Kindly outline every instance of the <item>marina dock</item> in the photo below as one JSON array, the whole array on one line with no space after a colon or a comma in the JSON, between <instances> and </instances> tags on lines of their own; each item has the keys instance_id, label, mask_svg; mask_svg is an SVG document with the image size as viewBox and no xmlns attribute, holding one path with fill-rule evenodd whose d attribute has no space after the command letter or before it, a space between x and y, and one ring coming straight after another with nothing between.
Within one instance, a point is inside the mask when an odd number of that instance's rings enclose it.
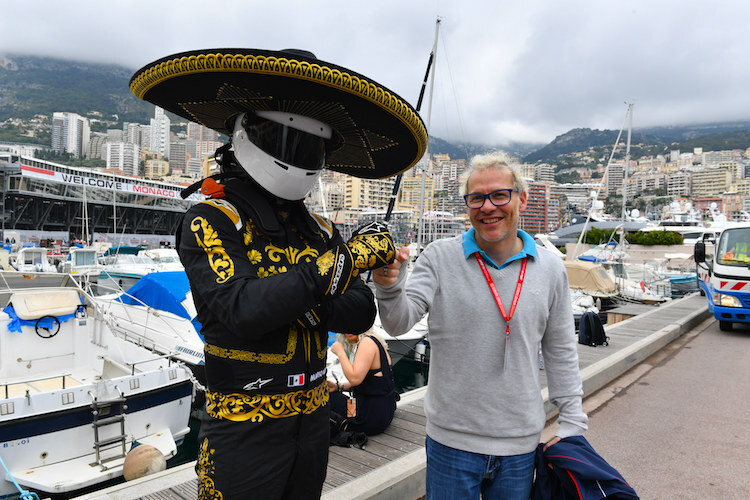
<instances>
[{"instance_id":1,"label":"marina dock","mask_svg":"<svg viewBox=\"0 0 750 500\"><path fill-rule=\"evenodd\" d=\"M426 457L424 448L425 422L423 403L426 386L401 395L394 421L383 434L370 437L364 449L330 446L328 469L322 500L343 500L364 499L397 500L421 498L424 494ZM585 399L683 334L710 317L705 297L693 293L682 298L665 303L612 325L604 326L610 345L594 347L578 345L579 359ZM91 500L111 499L120 500L140 498L152 500L187 499L197 497L197 479L192 462L169 470L76 498ZM540 373L548 420L555 416L556 408L548 401L545 372Z\"/></svg>"}]
</instances>

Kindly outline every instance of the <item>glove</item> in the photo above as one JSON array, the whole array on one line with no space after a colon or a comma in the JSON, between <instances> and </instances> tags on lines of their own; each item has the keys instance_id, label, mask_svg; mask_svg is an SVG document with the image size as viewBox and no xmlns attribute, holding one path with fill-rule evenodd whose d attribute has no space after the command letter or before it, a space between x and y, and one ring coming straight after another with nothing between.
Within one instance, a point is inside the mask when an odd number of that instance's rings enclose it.
<instances>
[{"instance_id":1,"label":"glove","mask_svg":"<svg viewBox=\"0 0 750 500\"><path fill-rule=\"evenodd\" d=\"M358 228L347 243L338 245L317 258L318 272L325 290L324 294L333 297L344 293L353 279L363 271L376 269L393 262L395 255L395 246L385 224L375 221Z\"/></svg>"}]
</instances>

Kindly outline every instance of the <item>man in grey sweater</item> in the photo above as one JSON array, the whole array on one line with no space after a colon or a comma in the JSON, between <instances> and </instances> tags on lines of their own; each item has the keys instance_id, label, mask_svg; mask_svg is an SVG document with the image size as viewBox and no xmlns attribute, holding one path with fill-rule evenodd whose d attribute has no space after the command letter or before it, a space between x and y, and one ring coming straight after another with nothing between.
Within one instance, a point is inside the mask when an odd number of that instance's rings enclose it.
<instances>
[{"instance_id":1,"label":"man in grey sweater","mask_svg":"<svg viewBox=\"0 0 750 500\"><path fill-rule=\"evenodd\" d=\"M527 188L524 180L505 154L474 156L462 189L472 227L464 235L432 242L417 259L410 276L406 265L409 255L408 248L401 248L394 263L373 272L382 324L391 336L405 333L427 313L431 353L428 390L425 397L428 500L462 498L529 499L533 480L534 452L546 422L539 377L538 350L541 342L550 399L559 409L559 430L548 446L565 437L584 434L588 420L582 409L582 385L579 370L576 339L566 271L560 258L536 245L532 237L518 229L519 213L526 208Z\"/></svg>"}]
</instances>

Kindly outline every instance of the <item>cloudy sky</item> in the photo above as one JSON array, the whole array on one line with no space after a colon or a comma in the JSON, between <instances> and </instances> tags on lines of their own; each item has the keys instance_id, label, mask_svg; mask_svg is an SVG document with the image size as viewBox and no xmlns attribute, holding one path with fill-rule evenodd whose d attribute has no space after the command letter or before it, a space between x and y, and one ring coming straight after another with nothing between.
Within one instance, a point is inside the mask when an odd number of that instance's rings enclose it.
<instances>
[{"instance_id":1,"label":"cloudy sky","mask_svg":"<svg viewBox=\"0 0 750 500\"><path fill-rule=\"evenodd\" d=\"M134 70L156 59L182 51L217 47L302 48L314 52L319 58L352 69L391 89L415 106L435 36L436 18L441 17L433 98L425 98L421 111L432 135L450 140L499 145L508 141L547 142L575 127L619 130L623 124L628 102L635 102L633 127L750 119L750 38L748 34L750 3L746 0L626 0L382 0L371 2L328 0L225 0L220 2L189 0L151 0L63 1L24 0L4 3L1 9L0 51L124 65Z\"/></svg>"}]
</instances>

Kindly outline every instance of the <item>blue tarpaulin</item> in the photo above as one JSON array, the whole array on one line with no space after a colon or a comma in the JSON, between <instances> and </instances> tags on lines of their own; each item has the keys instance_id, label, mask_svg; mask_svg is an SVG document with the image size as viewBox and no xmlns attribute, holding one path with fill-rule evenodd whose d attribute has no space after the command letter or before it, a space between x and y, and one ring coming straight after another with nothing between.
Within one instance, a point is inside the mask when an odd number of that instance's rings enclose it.
<instances>
[{"instance_id":1,"label":"blue tarpaulin","mask_svg":"<svg viewBox=\"0 0 750 500\"><path fill-rule=\"evenodd\" d=\"M9 304L3 310L11 319L8 324L8 331L13 332L22 333L22 326L38 327L50 330L55 327L55 322L52 316L47 316L40 319L26 320L20 319L17 315L13 306ZM76 314L71 314L67 315L55 316L60 323L62 323L73 318Z\"/></svg>"},{"instance_id":2,"label":"blue tarpaulin","mask_svg":"<svg viewBox=\"0 0 750 500\"><path fill-rule=\"evenodd\" d=\"M145 304L153 308L169 312L181 317L191 320L196 330L200 335L201 325L197 318L192 317L182 304L190 290L190 284L184 271L149 273L138 280L120 299L123 303L133 305L141 305Z\"/></svg>"}]
</instances>

